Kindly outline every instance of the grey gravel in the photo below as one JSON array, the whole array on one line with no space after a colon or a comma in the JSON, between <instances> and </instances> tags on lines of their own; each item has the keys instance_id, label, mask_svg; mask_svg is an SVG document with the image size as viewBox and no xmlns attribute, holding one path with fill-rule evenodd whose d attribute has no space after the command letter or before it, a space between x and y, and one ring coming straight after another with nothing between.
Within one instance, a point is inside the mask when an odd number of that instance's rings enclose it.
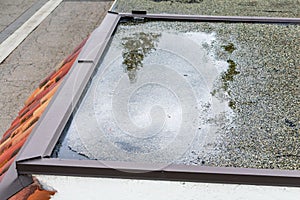
<instances>
[{"instance_id":1,"label":"grey gravel","mask_svg":"<svg viewBox=\"0 0 300 200\"><path fill-rule=\"evenodd\" d=\"M211 102L204 102L199 108L200 114L204 116L202 123L214 128L210 133L203 146L199 144L203 135L195 136L193 143L180 160L174 160L175 163L183 163L189 165L222 166L296 170L300 168L300 114L299 110L300 100L300 45L299 35L300 29L299 25L267 24L194 23L182 22L148 22L143 24L129 24L121 26L115 37L127 36L136 32L151 33L158 33L162 30L169 33L194 33L201 32L215 35L215 40L210 44L203 44L203 48L206 49L207 54L212 54L215 60L225 63L228 67L220 71L214 81L210 93L212 99L225 103L223 111L211 116L208 114L212 108ZM189 77L188 73L182 76ZM118 48L122 48L121 43ZM153 158L154 163L156 158Z\"/></svg>"},{"instance_id":2,"label":"grey gravel","mask_svg":"<svg viewBox=\"0 0 300 200\"><path fill-rule=\"evenodd\" d=\"M299 35L300 29L299 25L289 25L243 24L203 23L195 29L207 32L215 31L219 42L207 48L213 49L216 53L217 58L223 60L232 60L236 65L236 72L231 81L225 80L227 87L224 87L224 73L215 83L216 88L212 91L212 95L220 99L227 100L234 114L232 121L213 120L213 123L220 126L218 139L210 145L215 150L207 154L207 150L193 150L184 162L187 164L215 166L221 166L281 169L300 169L300 114L299 110L300 102L300 42ZM232 52L228 52L223 47L229 44L234 44L236 49Z\"/></svg>"},{"instance_id":3,"label":"grey gravel","mask_svg":"<svg viewBox=\"0 0 300 200\"><path fill-rule=\"evenodd\" d=\"M237 49L231 54L221 54L219 58L235 60L236 67L239 72L229 84L228 91L226 96L234 105L233 109L235 116L232 124L225 125L223 130L225 131L220 140L223 141L219 147L223 153L216 156L204 156L209 165L243 167L268 168L293 169L300 169L300 114L299 110L300 102L300 41L299 37L300 27L296 25L234 24L214 24L213 27L217 31L220 38L225 44L231 42L236 45Z\"/></svg>"},{"instance_id":4,"label":"grey gravel","mask_svg":"<svg viewBox=\"0 0 300 200\"><path fill-rule=\"evenodd\" d=\"M299 129L300 119L299 106L300 102L299 98L300 94L299 86L300 82L299 39L299 26L234 24L213 24L203 23L198 27L200 31L211 32L216 31L219 43L225 46L233 43L236 49L232 53L224 52L224 48L214 46L218 59L235 61L236 67L233 81L224 81L221 76L216 82L216 89L211 92L220 99L226 100L235 113L233 122L224 122L211 120L222 127L219 139L213 145L214 153L209 154L205 151L192 151L184 162L188 164L199 164L213 166L223 166L288 169L300 169L300 133ZM131 10L145 10L152 13L194 14L205 15L252 16L283 17L300 17L299 1L285 1L271 0L245 1L215 0L209 1L161 0L129 0L119 0L114 9L120 12L131 12ZM183 29L179 25L176 30Z\"/></svg>"},{"instance_id":5,"label":"grey gravel","mask_svg":"<svg viewBox=\"0 0 300 200\"><path fill-rule=\"evenodd\" d=\"M161 13L184 14L213 15L238 16L258 16L279 17L283 17L300 18L300 11L299 0L259 0L253 1L237 0L231 1L233 0L118 0L116 6L115 4L114 10L118 12L130 12L133 10L144 10L150 13Z\"/></svg>"}]
</instances>

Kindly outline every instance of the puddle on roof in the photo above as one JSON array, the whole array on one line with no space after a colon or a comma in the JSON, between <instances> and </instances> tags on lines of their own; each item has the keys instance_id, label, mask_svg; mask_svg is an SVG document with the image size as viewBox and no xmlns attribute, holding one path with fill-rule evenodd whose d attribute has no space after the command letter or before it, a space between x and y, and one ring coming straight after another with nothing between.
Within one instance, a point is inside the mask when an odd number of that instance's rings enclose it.
<instances>
[{"instance_id":1,"label":"puddle on roof","mask_svg":"<svg viewBox=\"0 0 300 200\"><path fill-rule=\"evenodd\" d=\"M173 22L157 22L153 21L139 24L131 23L120 24L81 104L66 131L65 137L55 152L56 156L61 158L160 163L181 163L191 165L226 166L263 168L300 169L299 152L300 147L299 124L299 84L300 80L299 61L299 26L295 25L207 23Z\"/></svg>"}]
</instances>

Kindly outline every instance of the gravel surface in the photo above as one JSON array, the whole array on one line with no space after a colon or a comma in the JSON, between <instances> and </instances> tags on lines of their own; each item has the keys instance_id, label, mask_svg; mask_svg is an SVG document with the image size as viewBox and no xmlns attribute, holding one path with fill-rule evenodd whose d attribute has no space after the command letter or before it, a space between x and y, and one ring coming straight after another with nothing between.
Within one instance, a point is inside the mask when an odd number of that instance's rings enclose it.
<instances>
[{"instance_id":1,"label":"gravel surface","mask_svg":"<svg viewBox=\"0 0 300 200\"><path fill-rule=\"evenodd\" d=\"M300 63L299 59L300 53L299 25L236 24L208 23L203 23L197 26L176 25L177 30L185 29L191 31L201 31L209 33L215 32L217 40L213 45L205 47L211 50L218 59L228 62L228 70L222 73L215 82L215 88L211 91L212 97L226 102L232 111L234 117L229 117L227 112L223 116L209 121L219 127L218 139L207 145L204 151L193 149L182 162L189 164L217 166L294 169L300 169L300 114L299 110L300 102ZM300 18L299 0L288 1L278 0L263 0L249 1L237 0L233 1L228 0L131 0L119 0L113 10L120 12L131 12L131 10L145 10L151 13L162 13L185 14L243 16L292 17Z\"/></svg>"},{"instance_id":2,"label":"gravel surface","mask_svg":"<svg viewBox=\"0 0 300 200\"><path fill-rule=\"evenodd\" d=\"M115 6L114 10L118 12L130 12L133 10L145 10L151 13L162 13L185 14L214 15L242 16L257 16L280 17L295 17L299 18L300 16L299 0L255 0L257 1L249 0L248 1L242 0L234 0L236 1L228 0L118 0Z\"/></svg>"},{"instance_id":3,"label":"gravel surface","mask_svg":"<svg viewBox=\"0 0 300 200\"><path fill-rule=\"evenodd\" d=\"M202 75L197 77L197 72L188 71L184 73L177 71L188 82L194 77L205 78L209 91L209 97L197 96L197 103L195 112L199 112L199 119L195 120L199 127L194 136L193 141L181 158L173 161L190 165L225 166L259 168L300 169L300 131L300 118L299 114L300 96L300 54L299 25L265 24L193 23L183 22L149 22L140 24L127 24L120 26L115 36L111 47L116 49L109 51L118 62L112 66L122 73L127 73L122 67L121 53L128 52L123 49L129 36L138 34L149 35L159 35L157 48L146 55L139 56L145 61L138 62L147 65L152 62L176 67L176 58L169 54L163 59L155 57L163 54L162 47L186 60ZM196 64L197 59L191 57L196 50L190 41L202 48L198 53L205 54L203 62L214 62L214 66L205 71L201 71L201 66ZM96 148L86 153L82 150L77 149L80 153L90 156L95 159ZM201 92L197 91L198 85L191 81L191 85L195 94L206 94L205 89ZM136 72L139 81L139 76L150 69L141 67ZM148 39L144 41L136 37L137 42L143 43L152 48L152 45L147 45ZM150 157L153 162L160 161L164 154L160 157ZM138 151L134 151L132 155L136 158L140 156ZM72 141L82 148L82 144L77 144L78 136ZM130 152L133 148L124 148L123 152ZM114 157L115 152L108 150L110 156ZM96 135L91 141L88 137L86 141L95 142ZM103 159L100 151L96 158ZM172 97L163 94L162 98ZM165 39L173 37L173 40L168 41ZM131 142L128 138L125 146ZM179 42L180 37L186 42ZM109 141L118 142L114 138ZM190 51L185 51L188 45ZM81 126L79 120L76 126ZM105 130L110 126L105 125ZM170 154L170 149L165 150ZM155 62L150 58L156 58ZM87 128L81 128L86 132ZM181 91L175 90L176 94ZM110 160L109 156L104 159ZM177 55L177 51L182 53ZM215 71L208 76L211 71ZM131 36L130 41L134 40Z\"/></svg>"},{"instance_id":4,"label":"gravel surface","mask_svg":"<svg viewBox=\"0 0 300 200\"><path fill-rule=\"evenodd\" d=\"M196 157L194 164L204 163L211 166L223 166L288 169L300 169L300 114L299 110L300 102L300 44L299 35L300 27L296 25L238 24L224 24L220 23L210 24L205 23L199 27L201 31L216 32L217 39L216 43L210 47L215 52L218 59L227 60L229 67L225 73L223 73L215 83L216 88L212 91L212 95L220 99L227 100L234 114L234 116L231 121L212 121L221 126L219 139L215 147L214 153L205 155L199 151L195 153ZM233 46L234 50L229 48Z\"/></svg>"}]
</instances>

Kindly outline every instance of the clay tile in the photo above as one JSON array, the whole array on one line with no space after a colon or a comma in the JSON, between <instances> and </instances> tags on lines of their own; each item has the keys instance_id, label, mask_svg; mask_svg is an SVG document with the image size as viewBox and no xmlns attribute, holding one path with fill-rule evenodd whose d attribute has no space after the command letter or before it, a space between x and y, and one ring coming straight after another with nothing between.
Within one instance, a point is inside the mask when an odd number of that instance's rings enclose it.
<instances>
[{"instance_id":1,"label":"clay tile","mask_svg":"<svg viewBox=\"0 0 300 200\"><path fill-rule=\"evenodd\" d=\"M0 176L1 176L8 170L10 166L14 161L14 160L16 157L16 156L12 158L7 161L0 169Z\"/></svg>"},{"instance_id":2,"label":"clay tile","mask_svg":"<svg viewBox=\"0 0 300 200\"><path fill-rule=\"evenodd\" d=\"M61 68L64 64L64 60L60 62L55 68L54 73Z\"/></svg>"},{"instance_id":3,"label":"clay tile","mask_svg":"<svg viewBox=\"0 0 300 200\"><path fill-rule=\"evenodd\" d=\"M55 87L44 96L40 101L43 105L45 102L50 100L54 95L58 88L60 84L59 82Z\"/></svg>"},{"instance_id":4,"label":"clay tile","mask_svg":"<svg viewBox=\"0 0 300 200\"><path fill-rule=\"evenodd\" d=\"M31 194L33 194L38 188L39 187L37 182L35 181L33 181L35 182L30 185L26 187L10 198L9 200L27 200Z\"/></svg>"},{"instance_id":5,"label":"clay tile","mask_svg":"<svg viewBox=\"0 0 300 200\"><path fill-rule=\"evenodd\" d=\"M30 96L25 102L25 106L26 106L30 105L33 100L37 94L41 92L41 89L39 88L37 88ZM23 110L19 111L22 112L22 111Z\"/></svg>"},{"instance_id":6,"label":"clay tile","mask_svg":"<svg viewBox=\"0 0 300 200\"><path fill-rule=\"evenodd\" d=\"M12 145L14 145L20 141L24 138L27 138L33 129L36 123L36 121L33 125L26 130L19 133L16 137L12 139Z\"/></svg>"},{"instance_id":7,"label":"clay tile","mask_svg":"<svg viewBox=\"0 0 300 200\"><path fill-rule=\"evenodd\" d=\"M8 161L17 154L20 149L25 142L27 138L24 138L16 144L7 149L2 155L1 153L0 160L1 165L2 165ZM0 170L0 175L2 174Z\"/></svg>"},{"instance_id":8,"label":"clay tile","mask_svg":"<svg viewBox=\"0 0 300 200\"><path fill-rule=\"evenodd\" d=\"M40 117L46 108L50 101L49 99L48 101L47 101L41 105L38 109L34 111L33 116L36 117Z\"/></svg>"},{"instance_id":9,"label":"clay tile","mask_svg":"<svg viewBox=\"0 0 300 200\"><path fill-rule=\"evenodd\" d=\"M47 84L47 83L50 79L53 74L55 74L56 71L54 71L48 76L40 83L39 88L41 88L45 85Z\"/></svg>"},{"instance_id":10,"label":"clay tile","mask_svg":"<svg viewBox=\"0 0 300 200\"><path fill-rule=\"evenodd\" d=\"M11 123L11 127L12 127L19 123L20 122L20 118L18 117L16 117L14 121Z\"/></svg>"},{"instance_id":11,"label":"clay tile","mask_svg":"<svg viewBox=\"0 0 300 200\"><path fill-rule=\"evenodd\" d=\"M39 106L40 102L38 101L33 101L30 105L26 107L26 111L25 108L22 113L19 114L20 119L22 117L28 112L38 106Z\"/></svg>"},{"instance_id":12,"label":"clay tile","mask_svg":"<svg viewBox=\"0 0 300 200\"><path fill-rule=\"evenodd\" d=\"M40 106L40 104L37 104L37 105L29 110L28 111L23 117L22 115L21 121L21 125L19 126L21 126L33 116L34 111L38 109Z\"/></svg>"},{"instance_id":13,"label":"clay tile","mask_svg":"<svg viewBox=\"0 0 300 200\"><path fill-rule=\"evenodd\" d=\"M38 189L36 190L35 191L35 192L29 196L28 200L49 200L51 197L52 196L57 192L53 191L50 191Z\"/></svg>"},{"instance_id":14,"label":"clay tile","mask_svg":"<svg viewBox=\"0 0 300 200\"><path fill-rule=\"evenodd\" d=\"M36 96L35 102L36 101L38 101L40 105L41 103L41 99L49 92L58 84L56 83L53 84L42 92Z\"/></svg>"},{"instance_id":15,"label":"clay tile","mask_svg":"<svg viewBox=\"0 0 300 200\"><path fill-rule=\"evenodd\" d=\"M53 84L55 83L55 80L51 79L49 79L49 81L43 86L43 90L44 90L48 88Z\"/></svg>"},{"instance_id":16,"label":"clay tile","mask_svg":"<svg viewBox=\"0 0 300 200\"><path fill-rule=\"evenodd\" d=\"M82 41L82 42L79 46L75 48L73 52L72 52L70 56L69 56L64 60L64 64L71 61L74 56L74 54L75 54L81 51L82 48L88 39L89 37L86 38L86 39Z\"/></svg>"},{"instance_id":17,"label":"clay tile","mask_svg":"<svg viewBox=\"0 0 300 200\"><path fill-rule=\"evenodd\" d=\"M15 127L12 127L9 129L4 133L0 142L0 147L1 145L1 144L5 142L9 137L10 139L11 134L19 127L20 123L19 124L14 126Z\"/></svg>"},{"instance_id":18,"label":"clay tile","mask_svg":"<svg viewBox=\"0 0 300 200\"><path fill-rule=\"evenodd\" d=\"M8 138L5 142L1 143L0 148L0 156L3 154L5 150L12 146L12 141L10 137L9 140Z\"/></svg>"},{"instance_id":19,"label":"clay tile","mask_svg":"<svg viewBox=\"0 0 300 200\"><path fill-rule=\"evenodd\" d=\"M55 80L59 77L60 79L68 72L71 67L73 63L68 63L66 64L57 71L51 78L51 80Z\"/></svg>"},{"instance_id":20,"label":"clay tile","mask_svg":"<svg viewBox=\"0 0 300 200\"><path fill-rule=\"evenodd\" d=\"M22 127L22 130L25 131L33 125L36 123L34 122L37 122L39 118L38 116L34 116L26 122Z\"/></svg>"},{"instance_id":21,"label":"clay tile","mask_svg":"<svg viewBox=\"0 0 300 200\"><path fill-rule=\"evenodd\" d=\"M22 190L9 199L10 200L48 200L57 192L53 190L53 191L43 189L39 182L38 181L34 176L33 178L34 182L30 185L26 187Z\"/></svg>"}]
</instances>

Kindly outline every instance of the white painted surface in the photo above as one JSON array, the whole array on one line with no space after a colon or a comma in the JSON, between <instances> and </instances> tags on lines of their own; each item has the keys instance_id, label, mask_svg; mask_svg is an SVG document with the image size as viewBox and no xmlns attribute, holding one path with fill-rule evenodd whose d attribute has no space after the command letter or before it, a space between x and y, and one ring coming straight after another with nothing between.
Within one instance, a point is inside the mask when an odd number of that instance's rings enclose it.
<instances>
[{"instance_id":1,"label":"white painted surface","mask_svg":"<svg viewBox=\"0 0 300 200\"><path fill-rule=\"evenodd\" d=\"M92 200L96 199L109 200L174 200L227 200L300 200L300 188L287 187L255 186L231 184L217 184L181 182L161 181L137 180L116 179L102 178L69 177L67 176L42 176L38 175L37 177L42 183L54 188L54 189L58 191L52 199L55 200L74 200L79 199Z\"/></svg>"},{"instance_id":2,"label":"white painted surface","mask_svg":"<svg viewBox=\"0 0 300 200\"><path fill-rule=\"evenodd\" d=\"M1 63L11 54L14 49L18 47L21 43L48 15L64 0L50 0L41 8L29 19L18 29L9 37L4 41L0 45L0 63Z\"/></svg>"}]
</instances>

